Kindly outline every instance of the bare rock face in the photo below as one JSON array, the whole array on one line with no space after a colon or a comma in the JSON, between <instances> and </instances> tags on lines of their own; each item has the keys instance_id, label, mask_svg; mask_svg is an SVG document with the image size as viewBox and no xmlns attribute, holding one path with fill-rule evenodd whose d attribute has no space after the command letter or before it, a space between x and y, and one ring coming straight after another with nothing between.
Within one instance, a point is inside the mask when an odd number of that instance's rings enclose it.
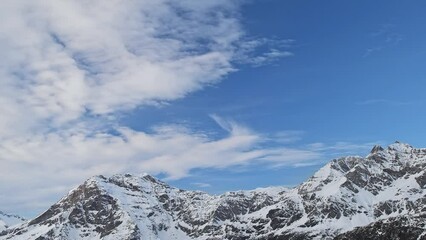
<instances>
[{"instance_id":1,"label":"bare rock face","mask_svg":"<svg viewBox=\"0 0 426 240\"><path fill-rule=\"evenodd\" d=\"M7 229L0 234L0 239L155 239L272 239L424 239L426 235L426 193L425 189L426 169L426 149L416 149L404 143L396 143L384 148L376 145L367 157L346 157L332 160L309 179L295 188L274 187L247 191L228 192L222 195L211 195L197 191L186 191L172 187L163 182L148 175L135 176L127 174L108 177L99 176L89 179L35 219Z\"/></svg>"},{"instance_id":2,"label":"bare rock face","mask_svg":"<svg viewBox=\"0 0 426 240\"><path fill-rule=\"evenodd\" d=\"M380 152L384 150L382 146L378 145L375 145L372 149L370 153L373 154Z\"/></svg>"},{"instance_id":3,"label":"bare rock face","mask_svg":"<svg viewBox=\"0 0 426 240\"><path fill-rule=\"evenodd\" d=\"M425 230L426 226L426 221L425 223L426 216L416 215L412 216L410 215L408 216L395 217L384 220L380 220L363 227L358 227L351 231L346 232L339 235L334 238L337 240L356 240L360 239L371 240L426 240L426 234Z\"/></svg>"}]
</instances>

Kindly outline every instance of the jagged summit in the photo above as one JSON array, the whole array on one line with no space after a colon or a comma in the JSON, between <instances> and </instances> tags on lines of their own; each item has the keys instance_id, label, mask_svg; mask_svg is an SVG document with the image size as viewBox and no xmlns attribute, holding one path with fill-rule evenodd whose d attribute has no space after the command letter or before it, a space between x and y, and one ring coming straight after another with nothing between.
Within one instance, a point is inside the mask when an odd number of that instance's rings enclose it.
<instances>
[{"instance_id":1,"label":"jagged summit","mask_svg":"<svg viewBox=\"0 0 426 240\"><path fill-rule=\"evenodd\" d=\"M402 143L402 142L397 141L393 143L384 148L383 147L379 145L375 145L372 149L370 153L371 154L375 154L384 152L389 153L399 153L401 154L410 153L414 151L422 151L426 149L419 148L415 148L412 146L406 143Z\"/></svg>"},{"instance_id":2,"label":"jagged summit","mask_svg":"<svg viewBox=\"0 0 426 240\"><path fill-rule=\"evenodd\" d=\"M370 152L370 154L375 154L376 153L384 150L382 146L378 145L375 145Z\"/></svg>"},{"instance_id":3,"label":"jagged summit","mask_svg":"<svg viewBox=\"0 0 426 240\"><path fill-rule=\"evenodd\" d=\"M153 176L148 174L149 173L137 174L126 173L124 174L115 174L109 177L107 177L103 175L98 175L88 179L89 181L93 180L94 181L102 182L109 181L115 182L119 181L124 182L149 182L159 184L167 184Z\"/></svg>"},{"instance_id":4,"label":"jagged summit","mask_svg":"<svg viewBox=\"0 0 426 240\"><path fill-rule=\"evenodd\" d=\"M197 191L187 191L172 187L149 175L116 174L110 177L96 176L87 180L38 217L28 222L7 230L0 235L0 239L174 239L323 239L336 237L340 239L359 239L363 238L379 227L384 236L393 236L395 225L408 230L404 233L417 240L426 235L425 227L426 205L426 149L418 149L406 144L397 142L386 147L375 146L367 157L344 157L332 160L305 182L294 188L274 187L243 191L230 192L220 195L211 195Z\"/></svg>"},{"instance_id":5,"label":"jagged summit","mask_svg":"<svg viewBox=\"0 0 426 240\"><path fill-rule=\"evenodd\" d=\"M388 150L392 150L398 152L409 152L413 150L414 148L414 147L406 143L401 143L403 142L396 141L395 143L391 144L387 147Z\"/></svg>"}]
</instances>

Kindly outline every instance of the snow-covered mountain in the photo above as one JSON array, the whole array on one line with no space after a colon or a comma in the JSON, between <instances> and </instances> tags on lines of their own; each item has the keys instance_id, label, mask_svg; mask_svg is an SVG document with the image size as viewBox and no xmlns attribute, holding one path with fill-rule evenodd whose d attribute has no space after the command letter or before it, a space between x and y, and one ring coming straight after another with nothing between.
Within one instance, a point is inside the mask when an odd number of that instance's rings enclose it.
<instances>
[{"instance_id":1,"label":"snow-covered mountain","mask_svg":"<svg viewBox=\"0 0 426 240\"><path fill-rule=\"evenodd\" d=\"M172 187L148 175L116 175L108 178L101 176L91 178L75 189L37 218L7 230L0 234L0 239L124 239L132 240L145 239L303 239L426 239L426 149L417 149L403 143L396 143L385 148L376 145L367 157L346 157L333 160L322 168L309 179L295 188L274 187L244 191L229 192L222 195L211 195L197 191L186 191Z\"/></svg>"},{"instance_id":2,"label":"snow-covered mountain","mask_svg":"<svg viewBox=\"0 0 426 240\"><path fill-rule=\"evenodd\" d=\"M1 211L0 212L0 232L11 226L16 225L25 221L25 219L19 216L10 214L7 214Z\"/></svg>"}]
</instances>

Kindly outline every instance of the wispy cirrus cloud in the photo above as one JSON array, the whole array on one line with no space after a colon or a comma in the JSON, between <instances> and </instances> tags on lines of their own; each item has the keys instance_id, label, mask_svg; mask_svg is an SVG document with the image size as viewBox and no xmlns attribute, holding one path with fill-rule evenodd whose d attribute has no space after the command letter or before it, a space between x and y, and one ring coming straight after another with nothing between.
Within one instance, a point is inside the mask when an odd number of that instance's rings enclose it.
<instances>
[{"instance_id":1,"label":"wispy cirrus cloud","mask_svg":"<svg viewBox=\"0 0 426 240\"><path fill-rule=\"evenodd\" d=\"M329 159L332 158L345 156L350 155L365 155L371 150L373 146L378 145L385 145L385 142L381 141L371 142L365 142L361 143L357 142L348 142L340 141L331 144L327 143L320 142L308 144L306 148L312 151L321 153Z\"/></svg>"},{"instance_id":2,"label":"wispy cirrus cloud","mask_svg":"<svg viewBox=\"0 0 426 240\"><path fill-rule=\"evenodd\" d=\"M263 66L274 62L279 59L294 56L294 52L290 51L294 45L295 41L294 39L279 39L281 40L274 39L260 38L246 41L240 45L240 50L239 55L237 59L239 63L249 64L255 67ZM256 52L259 48L263 49L262 53Z\"/></svg>"},{"instance_id":3,"label":"wispy cirrus cloud","mask_svg":"<svg viewBox=\"0 0 426 240\"><path fill-rule=\"evenodd\" d=\"M133 172L147 172L151 174L165 174L168 179L178 179L188 176L193 169L215 168L220 169L236 166L242 166L260 162L266 166L297 166L318 161L323 157L320 152L291 147L279 146L272 147L267 145L270 140L265 136L235 122L230 122L216 116L215 120L227 129L228 134L221 138L215 138L203 132L194 132L190 128L180 125L166 125L158 126L147 132L133 130L125 127L116 128L114 133L108 133L102 130L96 131L84 127L52 132L45 134L35 134L20 138L7 139L0 142L0 157L1 161L0 176L0 192L14 191L14 196L0 197L2 207L15 212L28 212L47 207L65 193L65 189L80 183L83 179L94 175ZM31 194L34 190L39 194Z\"/></svg>"},{"instance_id":4,"label":"wispy cirrus cloud","mask_svg":"<svg viewBox=\"0 0 426 240\"><path fill-rule=\"evenodd\" d=\"M200 4L195 1L140 1L124 3L117 1L92 1L89 6L85 1L67 1L63 2L51 1L36 2L18 1L4 1L1 10L2 19L0 27L6 34L1 39L1 50L5 57L1 59L0 68L3 89L16 93L13 99L27 110L31 110L36 118L50 119L60 123L80 118L83 114L107 114L130 109L136 106L177 99L218 81L225 75L233 71L232 62L235 51L234 45L243 37L244 33L236 17L237 11L237 4L231 1L208 1L204 4Z\"/></svg>"},{"instance_id":5,"label":"wispy cirrus cloud","mask_svg":"<svg viewBox=\"0 0 426 240\"><path fill-rule=\"evenodd\" d=\"M9 121L21 121L20 116L30 113L33 119L23 130L33 128L32 124L47 120L56 125L78 120L85 116L95 116L111 114L132 109L138 106L157 104L181 98L190 93L219 82L224 76L236 70L233 62L247 62L259 55L263 59L256 62L270 62L286 56L280 49L288 41L260 39L249 39L240 23L240 1L206 1L202 3L193 0L175 1L164 0L158 1L134 1L124 3L120 1L93 1L89 4L85 1L51 1L35 2L6 0L2 2L0 28L4 34L0 40L0 50L3 56L0 62L0 82L2 86L0 104L11 106ZM9 129L10 122L6 120L0 122L0 133Z\"/></svg>"},{"instance_id":6,"label":"wispy cirrus cloud","mask_svg":"<svg viewBox=\"0 0 426 240\"><path fill-rule=\"evenodd\" d=\"M374 53L382 51L385 49L398 45L404 38L403 35L395 31L395 25L393 24L384 24L380 26L380 28L376 31L369 34L369 35L374 42L375 42L374 46L367 49L364 54L364 57L367 57Z\"/></svg>"},{"instance_id":7,"label":"wispy cirrus cloud","mask_svg":"<svg viewBox=\"0 0 426 240\"><path fill-rule=\"evenodd\" d=\"M192 184L192 185L202 188L207 188L211 187L211 184L202 182L196 182Z\"/></svg>"},{"instance_id":8,"label":"wispy cirrus cloud","mask_svg":"<svg viewBox=\"0 0 426 240\"><path fill-rule=\"evenodd\" d=\"M150 131L140 131L122 125L116 120L122 113L142 106L163 104L186 96L191 93L218 83L226 76L235 71L239 63L259 66L293 54L290 50L294 40L283 40L249 37L245 32L240 20L241 1L217 0L191 0L91 1L41 1L5 0L0 3L0 53L0 106L2 113L0 120L0 192L13 194L0 194L0 205L9 212L23 213L28 216L47 207L74 186L91 175L130 172L164 173L170 180L188 176L193 169L212 168L226 168L239 165L248 165L254 162L272 166L298 166L314 162L323 157L321 150L283 146L300 138L300 133L283 132L275 136L261 134L239 123L212 115L215 121L228 133L219 139L185 125L171 125L153 126ZM282 145L270 145L271 140Z\"/></svg>"},{"instance_id":9,"label":"wispy cirrus cloud","mask_svg":"<svg viewBox=\"0 0 426 240\"><path fill-rule=\"evenodd\" d=\"M247 35L241 23L241 1L236 0L128 1L58 1L52 0L40 1L7 0L0 2L0 53L0 106L2 113L0 120L0 192L5 193L13 191L13 196L1 194L0 205L8 211L21 213L45 208L74 185L95 174L109 174L129 171L136 172L163 173L174 179L185 177L195 168L223 168L259 160L266 161L279 161L277 156L286 154L287 149L269 149L262 145L265 137L237 123L214 118L228 128L228 134L220 139L214 138L203 132L192 131L191 127L180 125L153 126L151 131L138 131L122 125L117 119L124 112L148 105L159 105L183 98L189 94L222 81L224 77L237 70L236 66L240 64L252 64L250 59L263 56L257 63L270 63L286 55L282 52L292 44L290 40L258 38ZM292 165L290 158L282 160Z\"/></svg>"},{"instance_id":10,"label":"wispy cirrus cloud","mask_svg":"<svg viewBox=\"0 0 426 240\"><path fill-rule=\"evenodd\" d=\"M357 105L381 105L398 106L402 106L413 105L417 103L418 102L410 101L404 101L385 99L370 99L368 100L357 102Z\"/></svg>"}]
</instances>

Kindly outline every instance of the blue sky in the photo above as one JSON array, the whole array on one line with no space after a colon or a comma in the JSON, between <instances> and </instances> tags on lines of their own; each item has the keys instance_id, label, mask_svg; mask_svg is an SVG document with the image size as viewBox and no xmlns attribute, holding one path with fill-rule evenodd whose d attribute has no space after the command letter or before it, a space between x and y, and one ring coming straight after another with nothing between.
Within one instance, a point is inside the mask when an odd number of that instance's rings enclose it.
<instances>
[{"instance_id":1,"label":"blue sky","mask_svg":"<svg viewBox=\"0 0 426 240\"><path fill-rule=\"evenodd\" d=\"M0 194L1 211L32 216L47 208L74 187L93 175L123 173L150 173L177 187L202 190L212 193L277 185L294 186L306 179L332 158L348 155L366 155L374 144L388 144L398 140L420 148L426 146L423 136L425 94L426 32L422 30L425 17L426 3L419 1L247 1L209 0L155 1L145 0L123 3L119 1L93 1L89 7L84 0L32 2L7 0L0 3L0 50L4 56L0 61L0 108L4 111L0 123L0 192L9 194Z\"/></svg>"},{"instance_id":2,"label":"blue sky","mask_svg":"<svg viewBox=\"0 0 426 240\"><path fill-rule=\"evenodd\" d=\"M190 122L198 128L221 132L220 128L209 118L209 114L214 113L243 123L260 132L270 134L291 130L303 133L300 140L292 144L300 146L315 142L331 144L341 141L359 144L379 142L385 144L398 140L422 147L425 143L422 137L425 133L421 126L426 120L426 114L421 110L425 103L425 84L426 68L422 67L426 59L425 33L420 26L426 19L423 13L426 4L419 1L402 4L398 1L344 1L269 1L255 2L244 7L242 13L243 21L250 34L272 38L295 40L290 50L295 56L283 58L269 65L257 67L241 65L239 71L231 74L220 84L192 94L163 108L149 108L134 112L122 121L136 128L160 122ZM327 155L315 166L271 168L256 165L239 170L232 169L220 170L197 170L189 177L175 183L184 188L199 189L198 185L190 185L194 182L205 182L212 185L204 189L213 192L272 185L296 185L308 177L333 156ZM367 147L348 150L352 154L367 155Z\"/></svg>"}]
</instances>

